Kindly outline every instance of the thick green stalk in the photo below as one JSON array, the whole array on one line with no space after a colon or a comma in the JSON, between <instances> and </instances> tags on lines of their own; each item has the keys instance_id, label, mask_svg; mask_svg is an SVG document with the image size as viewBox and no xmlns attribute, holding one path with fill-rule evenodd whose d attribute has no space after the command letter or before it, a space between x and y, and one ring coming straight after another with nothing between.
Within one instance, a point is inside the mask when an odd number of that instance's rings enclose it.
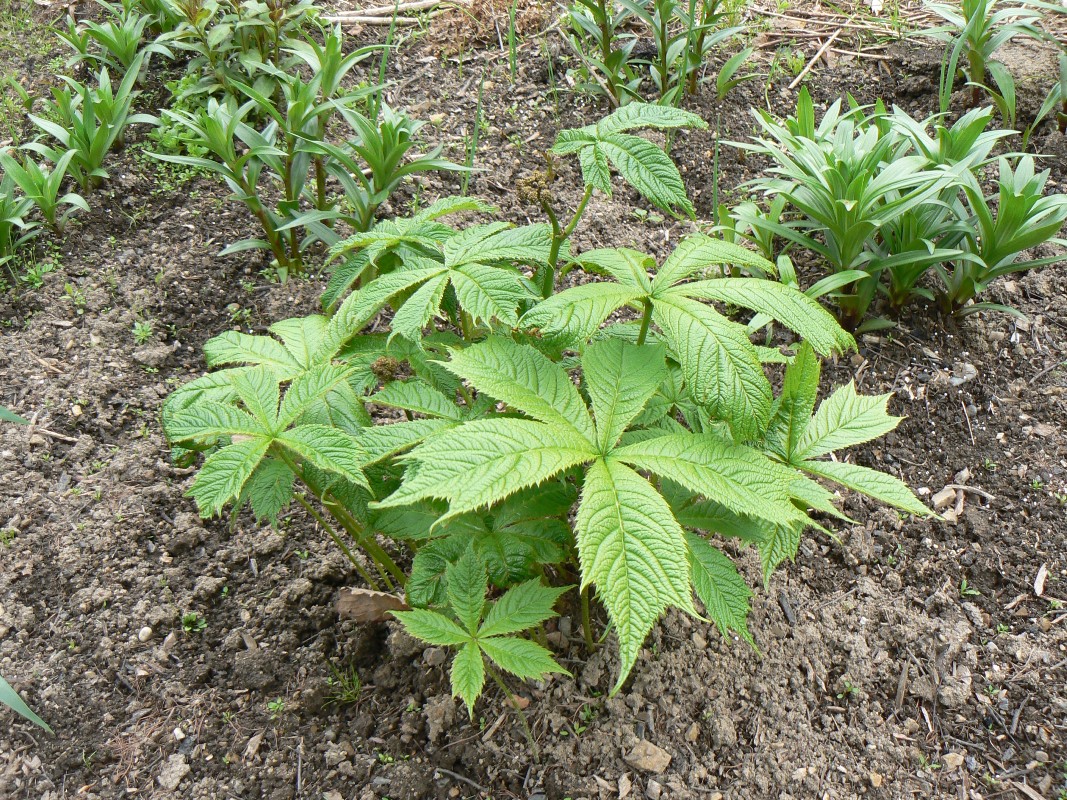
<instances>
[{"instance_id":1,"label":"thick green stalk","mask_svg":"<svg viewBox=\"0 0 1067 800\"><path fill-rule=\"evenodd\" d=\"M288 466L326 507L334 518L356 543L361 546L371 558L383 579L391 590L393 583L389 576L393 576L402 587L406 584L406 577L390 556L375 540L372 532L367 530L344 506L337 498L327 491L321 489L310 480L299 465L286 453L281 448L271 448L273 452Z\"/></svg>"},{"instance_id":2,"label":"thick green stalk","mask_svg":"<svg viewBox=\"0 0 1067 800\"><path fill-rule=\"evenodd\" d=\"M643 300L644 308L637 342L638 346L644 344L650 324L653 308L651 301L648 299Z\"/></svg>"},{"instance_id":3,"label":"thick green stalk","mask_svg":"<svg viewBox=\"0 0 1067 800\"><path fill-rule=\"evenodd\" d=\"M552 237L547 268L539 271L540 287L543 299L551 296L554 290L559 256L562 246L573 233L584 214L593 191L593 186L586 186L581 200L574 214L566 226L562 227L550 203L542 201L542 207L549 219L552 229Z\"/></svg>"},{"instance_id":4,"label":"thick green stalk","mask_svg":"<svg viewBox=\"0 0 1067 800\"><path fill-rule=\"evenodd\" d=\"M336 531L306 499L302 493L297 493L296 497L298 502L332 538L371 589L380 591L380 586L359 562L350 549Z\"/></svg>"},{"instance_id":5,"label":"thick green stalk","mask_svg":"<svg viewBox=\"0 0 1067 800\"><path fill-rule=\"evenodd\" d=\"M590 604L590 596L589 587L585 585L580 592L581 604L581 613L584 639L587 651L591 653L595 648L594 640L591 621Z\"/></svg>"}]
</instances>

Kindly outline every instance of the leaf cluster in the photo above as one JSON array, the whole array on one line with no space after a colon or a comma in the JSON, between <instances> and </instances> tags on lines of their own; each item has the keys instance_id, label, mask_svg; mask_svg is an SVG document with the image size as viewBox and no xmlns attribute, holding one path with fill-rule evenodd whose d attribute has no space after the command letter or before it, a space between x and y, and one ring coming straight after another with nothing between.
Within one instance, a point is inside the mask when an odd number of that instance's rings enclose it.
<instances>
[{"instance_id":1,"label":"leaf cluster","mask_svg":"<svg viewBox=\"0 0 1067 800\"><path fill-rule=\"evenodd\" d=\"M818 356L852 348L852 338L809 296L771 280L729 276L735 267L773 274L775 266L742 247L701 235L685 238L662 264L635 250L597 250L573 256L575 267L612 279L585 283L541 299L517 267L543 262L549 243L548 227L477 224L458 230L440 221L451 212L485 209L474 201L454 197L407 219L386 221L336 247L346 259L326 300L330 308L352 287L332 315L289 320L271 329L279 339L227 333L207 345L209 364L223 367L169 397L163 423L172 443L208 454L190 490L205 516L248 501L259 516L275 516L289 499L319 499L326 513L364 549L382 578L402 584L413 611L396 613L412 634L458 650L452 669L454 691L471 706L496 667L525 679L559 668L537 644L509 637L546 619L563 589L544 586L545 579L574 575L584 591L595 589L616 633L621 657L617 687L626 679L653 624L671 606L696 615L695 596L719 628L752 642L747 623L751 590L713 536L730 537L757 547L766 575L792 555L813 511L837 515L830 493L812 478L833 481L915 513L928 513L900 481L887 475L825 456L890 431L899 420L886 414L887 397L866 398L843 386L816 408ZM762 364L791 360L750 342L746 325L722 315L715 302L768 315L806 338L785 372L783 391L776 398ZM414 553L409 575L386 552L371 552L379 536ZM368 407L403 411L405 421L373 425ZM387 308L392 315L389 334L364 331ZM505 592L486 615L485 596Z\"/></svg>"},{"instance_id":2,"label":"leaf cluster","mask_svg":"<svg viewBox=\"0 0 1067 800\"><path fill-rule=\"evenodd\" d=\"M833 288L819 287L815 294L830 293L847 328L863 330L887 325L883 319L865 319L879 292L885 295L893 314L919 298L936 301L945 313L963 315L984 309L1009 310L972 301L999 276L1061 259L1026 260L1025 250L1054 239L1067 215L1067 196L1042 197L1048 173L1036 174L1032 157L1008 155L999 159L1000 191L989 197L979 188L983 169L992 162L991 151L1012 131L988 129L994 113L988 108L973 110L950 125L939 116L918 122L899 108L890 113L879 103L872 108L835 102L817 123L810 95L803 90L794 116L780 122L765 112L756 112L763 137L734 145L771 158L773 175L755 179L749 184L772 201L765 212L750 202L739 205L721 229L755 242L768 257L776 246L796 247L815 254L834 275ZM927 274L939 281L934 289L922 284Z\"/></svg>"}]
</instances>

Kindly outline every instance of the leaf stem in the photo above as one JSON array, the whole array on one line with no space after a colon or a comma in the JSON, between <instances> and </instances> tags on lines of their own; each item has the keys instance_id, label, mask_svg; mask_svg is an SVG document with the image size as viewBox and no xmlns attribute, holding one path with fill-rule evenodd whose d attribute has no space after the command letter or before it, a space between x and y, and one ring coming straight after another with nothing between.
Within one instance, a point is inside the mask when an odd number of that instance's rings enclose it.
<instances>
[{"instance_id":1,"label":"leaf stem","mask_svg":"<svg viewBox=\"0 0 1067 800\"><path fill-rule=\"evenodd\" d=\"M595 647L591 621L590 604L590 593L588 585L583 587L580 593L581 601L581 610L583 633L587 652L592 653Z\"/></svg>"},{"instance_id":2,"label":"leaf stem","mask_svg":"<svg viewBox=\"0 0 1067 800\"><path fill-rule=\"evenodd\" d=\"M327 532L353 565L357 571L370 588L376 591L380 591L380 586L359 562L353 553L336 531L306 499L302 492L295 495L298 502L316 521Z\"/></svg>"},{"instance_id":3,"label":"leaf stem","mask_svg":"<svg viewBox=\"0 0 1067 800\"><path fill-rule=\"evenodd\" d=\"M394 585L389 575L393 576L402 588L406 583L406 577L390 556L375 540L373 534L350 513L340 500L327 490L321 490L307 476L302 468L281 448L273 446L272 450L301 480L323 504L334 518L345 530L366 552L371 558L388 588L393 589Z\"/></svg>"},{"instance_id":4,"label":"leaf stem","mask_svg":"<svg viewBox=\"0 0 1067 800\"><path fill-rule=\"evenodd\" d=\"M649 327L653 308L650 300L646 298L643 302L644 307L639 334L638 333L637 345L644 345Z\"/></svg>"}]
</instances>

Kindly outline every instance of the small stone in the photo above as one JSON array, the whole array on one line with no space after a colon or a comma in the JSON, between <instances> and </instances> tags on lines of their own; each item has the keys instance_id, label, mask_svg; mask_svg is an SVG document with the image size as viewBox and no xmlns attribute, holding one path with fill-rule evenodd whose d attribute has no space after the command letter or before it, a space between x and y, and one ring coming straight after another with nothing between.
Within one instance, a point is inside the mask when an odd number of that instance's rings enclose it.
<instances>
[{"instance_id":1,"label":"small stone","mask_svg":"<svg viewBox=\"0 0 1067 800\"><path fill-rule=\"evenodd\" d=\"M624 756L624 761L636 769L657 774L665 772L670 763L672 758L671 754L659 747L645 740L640 740L629 754Z\"/></svg>"},{"instance_id":2,"label":"small stone","mask_svg":"<svg viewBox=\"0 0 1067 800\"><path fill-rule=\"evenodd\" d=\"M954 386L960 386L974 379L978 376L978 372L974 365L964 362L956 362L953 366L953 373L949 379L950 384Z\"/></svg>"},{"instance_id":3,"label":"small stone","mask_svg":"<svg viewBox=\"0 0 1067 800\"><path fill-rule=\"evenodd\" d=\"M880 788L883 783L883 777L880 773L872 771L869 775L869 780L873 788Z\"/></svg>"},{"instance_id":4,"label":"small stone","mask_svg":"<svg viewBox=\"0 0 1067 800\"><path fill-rule=\"evenodd\" d=\"M440 667L445 663L448 654L443 648L435 647L431 647L426 649L423 655L424 663L429 667Z\"/></svg>"},{"instance_id":5,"label":"small stone","mask_svg":"<svg viewBox=\"0 0 1067 800\"><path fill-rule=\"evenodd\" d=\"M941 510L955 503L956 497L956 490L950 487L946 487L935 494L932 499L935 510Z\"/></svg>"},{"instance_id":6,"label":"small stone","mask_svg":"<svg viewBox=\"0 0 1067 800\"><path fill-rule=\"evenodd\" d=\"M1037 761L1041 763L1047 763L1051 760L1047 752L1039 750L1035 752L1034 756Z\"/></svg>"},{"instance_id":7,"label":"small stone","mask_svg":"<svg viewBox=\"0 0 1067 800\"><path fill-rule=\"evenodd\" d=\"M663 786L654 780L649 780L645 792L646 797L650 800L659 800L663 791Z\"/></svg>"},{"instance_id":8,"label":"small stone","mask_svg":"<svg viewBox=\"0 0 1067 800\"><path fill-rule=\"evenodd\" d=\"M943 758L946 771L950 772L960 768L963 765L965 758L961 753L950 752L945 754Z\"/></svg>"},{"instance_id":9,"label":"small stone","mask_svg":"<svg viewBox=\"0 0 1067 800\"><path fill-rule=\"evenodd\" d=\"M427 733L431 744L435 745L449 729L455 720L455 702L452 697L446 694L443 694L427 699L422 710L427 722Z\"/></svg>"},{"instance_id":10,"label":"small stone","mask_svg":"<svg viewBox=\"0 0 1067 800\"><path fill-rule=\"evenodd\" d=\"M174 754L169 757L157 777L158 782L165 790L174 791L185 777L190 773L191 769L186 760L186 756L182 754Z\"/></svg>"},{"instance_id":11,"label":"small stone","mask_svg":"<svg viewBox=\"0 0 1067 800\"><path fill-rule=\"evenodd\" d=\"M153 628L146 626L140 629L137 635L138 640L142 643L146 643L152 638L153 634Z\"/></svg>"},{"instance_id":12,"label":"small stone","mask_svg":"<svg viewBox=\"0 0 1067 800\"><path fill-rule=\"evenodd\" d=\"M173 735L175 739L180 742L186 738L186 734L184 732L180 727L176 727L173 731Z\"/></svg>"},{"instance_id":13,"label":"small stone","mask_svg":"<svg viewBox=\"0 0 1067 800\"><path fill-rule=\"evenodd\" d=\"M685 737L688 742L694 743L698 740L700 733L700 728L699 723L693 722L686 731Z\"/></svg>"}]
</instances>

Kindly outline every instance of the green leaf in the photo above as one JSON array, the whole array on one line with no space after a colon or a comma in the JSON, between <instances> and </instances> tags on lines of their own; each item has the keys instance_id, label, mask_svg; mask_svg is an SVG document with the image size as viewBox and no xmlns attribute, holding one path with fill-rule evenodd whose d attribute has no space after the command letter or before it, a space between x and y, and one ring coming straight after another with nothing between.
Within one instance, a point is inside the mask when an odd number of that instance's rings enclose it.
<instances>
[{"instance_id":1,"label":"green leaf","mask_svg":"<svg viewBox=\"0 0 1067 800\"><path fill-rule=\"evenodd\" d=\"M35 713L31 710L14 689L4 678L0 676L0 704L8 707L29 721L50 733L54 733L52 729Z\"/></svg>"},{"instance_id":2,"label":"green leaf","mask_svg":"<svg viewBox=\"0 0 1067 800\"><path fill-rule=\"evenodd\" d=\"M570 674L559 665L547 649L529 640L510 637L479 639L478 644L489 658L507 672L523 680L538 679L550 673Z\"/></svg>"},{"instance_id":3,"label":"green leaf","mask_svg":"<svg viewBox=\"0 0 1067 800\"><path fill-rule=\"evenodd\" d=\"M231 381L233 388L241 402L262 426L270 430L276 430L280 399L280 379L270 367L258 366L233 373Z\"/></svg>"},{"instance_id":4,"label":"green leaf","mask_svg":"<svg viewBox=\"0 0 1067 800\"><path fill-rule=\"evenodd\" d=\"M821 370L821 365L810 344L802 343L792 363L786 368L781 393L775 402L765 439L770 450L789 463L793 463L797 445L810 422L817 397Z\"/></svg>"},{"instance_id":5,"label":"green leaf","mask_svg":"<svg viewBox=\"0 0 1067 800\"><path fill-rule=\"evenodd\" d=\"M295 378L286 392L280 408L278 423L278 429L287 427L295 422L316 403L320 401L339 386L345 383L352 373L352 369L345 365L325 364L308 370Z\"/></svg>"},{"instance_id":6,"label":"green leaf","mask_svg":"<svg viewBox=\"0 0 1067 800\"><path fill-rule=\"evenodd\" d=\"M450 500L450 516L492 504L522 489L539 483L566 469L594 457L590 443L571 429L518 419L491 419L470 422L432 437L403 458L409 465L401 487L376 507L398 506L429 498Z\"/></svg>"},{"instance_id":7,"label":"green leaf","mask_svg":"<svg viewBox=\"0 0 1067 800\"><path fill-rule=\"evenodd\" d=\"M450 606L460 621L472 635L476 634L481 618L488 586L485 561L471 548L467 548L461 557L446 569L447 595Z\"/></svg>"},{"instance_id":8,"label":"green leaf","mask_svg":"<svg viewBox=\"0 0 1067 800\"><path fill-rule=\"evenodd\" d=\"M611 193L610 171L607 159L599 145L595 143L588 147L585 147L578 151L578 155L584 184L600 190L610 197Z\"/></svg>"},{"instance_id":9,"label":"green leaf","mask_svg":"<svg viewBox=\"0 0 1067 800\"><path fill-rule=\"evenodd\" d=\"M810 473L827 479L921 517L933 516L932 512L915 496L907 485L894 476L869 468L858 465L841 462L817 461L804 461L799 464L800 468Z\"/></svg>"},{"instance_id":10,"label":"green leaf","mask_svg":"<svg viewBox=\"0 0 1067 800\"><path fill-rule=\"evenodd\" d=\"M512 634L526 630L557 615L553 608L559 597L567 591L570 587L547 587L541 584L540 578L534 578L511 588L492 606L477 634L479 638Z\"/></svg>"},{"instance_id":11,"label":"green leaf","mask_svg":"<svg viewBox=\"0 0 1067 800\"><path fill-rule=\"evenodd\" d=\"M425 328L438 310L449 282L449 275L445 273L429 280L417 289L403 304L393 317L391 327L394 333L411 341L419 341Z\"/></svg>"},{"instance_id":12,"label":"green leaf","mask_svg":"<svg viewBox=\"0 0 1067 800\"><path fill-rule=\"evenodd\" d=\"M800 514L791 503L788 492L794 473L789 469L776 464L754 449L732 443L711 434L678 433L665 435L620 447L613 452L613 457L681 484L690 490L722 504L735 513L760 517L776 523L796 522Z\"/></svg>"},{"instance_id":13,"label":"green leaf","mask_svg":"<svg viewBox=\"0 0 1067 800\"><path fill-rule=\"evenodd\" d=\"M362 448L354 437L337 429L321 425L303 425L287 431L277 436L275 441L319 469L341 476L355 484L370 490L370 486L362 470L364 464Z\"/></svg>"},{"instance_id":14,"label":"green leaf","mask_svg":"<svg viewBox=\"0 0 1067 800\"><path fill-rule=\"evenodd\" d=\"M249 502L257 520L265 520L276 521L278 515L293 498L294 473L282 462L269 457L261 461L243 488L243 493Z\"/></svg>"},{"instance_id":15,"label":"green leaf","mask_svg":"<svg viewBox=\"0 0 1067 800\"><path fill-rule=\"evenodd\" d=\"M442 393L421 380L414 379L406 381L393 381L377 393L368 398L369 402L382 406L402 409L426 415L459 421L464 417L458 406Z\"/></svg>"},{"instance_id":16,"label":"green leaf","mask_svg":"<svg viewBox=\"0 0 1067 800\"><path fill-rule=\"evenodd\" d=\"M360 431L358 440L365 453L365 463L369 465L413 447L430 435L454 426L452 421L440 419L426 419L369 427Z\"/></svg>"},{"instance_id":17,"label":"green leaf","mask_svg":"<svg viewBox=\"0 0 1067 800\"><path fill-rule=\"evenodd\" d=\"M683 532L663 499L643 477L616 461L600 459L594 462L587 472L577 515L576 530L583 585L596 584L599 596L607 608L618 635L621 662L620 674L613 691L618 690L634 666L642 643L656 620L672 605L694 614L687 551Z\"/></svg>"},{"instance_id":18,"label":"green leaf","mask_svg":"<svg viewBox=\"0 0 1067 800\"><path fill-rule=\"evenodd\" d=\"M584 252L573 259L575 263L580 264L585 271L609 275L628 288L640 289L644 293L652 293L652 282L648 273L655 269L655 259L645 253L627 248L602 248Z\"/></svg>"},{"instance_id":19,"label":"green leaf","mask_svg":"<svg viewBox=\"0 0 1067 800\"><path fill-rule=\"evenodd\" d=\"M799 544L803 528L799 525L774 525L770 531L770 535L763 541L756 544L760 554L765 589L769 585L770 577L779 564L786 560L792 561L795 557Z\"/></svg>"},{"instance_id":20,"label":"green leaf","mask_svg":"<svg viewBox=\"0 0 1067 800\"><path fill-rule=\"evenodd\" d=\"M655 345L633 345L618 339L602 339L590 345L584 353L582 360L585 389L589 393L597 430L597 445L601 453L606 454L616 443L628 426L640 413L667 376L664 347Z\"/></svg>"},{"instance_id":21,"label":"green leaf","mask_svg":"<svg viewBox=\"0 0 1067 800\"><path fill-rule=\"evenodd\" d=\"M654 144L643 138L626 134L614 133L603 136L598 144L601 151L616 168L625 180L633 186L644 197L664 212L673 215L676 207L692 218L695 213L677 168L666 153Z\"/></svg>"},{"instance_id":22,"label":"green leaf","mask_svg":"<svg viewBox=\"0 0 1067 800\"><path fill-rule=\"evenodd\" d=\"M714 266L726 265L747 267L768 274L776 274L775 265L753 252L735 243L728 242L701 234L693 234L680 241L656 272L653 285L657 291L667 289L672 285L688 278L698 271Z\"/></svg>"},{"instance_id":23,"label":"green leaf","mask_svg":"<svg viewBox=\"0 0 1067 800\"><path fill-rule=\"evenodd\" d=\"M881 436L895 428L902 418L891 416L887 413L887 404L891 395L865 396L856 394L854 381L834 391L832 395L822 402L797 444L795 454L796 458L811 459L847 447L865 442Z\"/></svg>"},{"instance_id":24,"label":"green leaf","mask_svg":"<svg viewBox=\"0 0 1067 800\"><path fill-rule=\"evenodd\" d=\"M507 223L497 223L468 228L444 242L445 260L450 269L455 269L462 265L474 263L485 264L505 262L527 262L540 264L547 262L551 244L551 231L548 225L542 224L529 225L513 228Z\"/></svg>"},{"instance_id":25,"label":"green leaf","mask_svg":"<svg viewBox=\"0 0 1067 800\"><path fill-rule=\"evenodd\" d=\"M415 607L444 606L448 600L445 589L447 583L446 572L451 563L460 557L469 545L459 537L451 536L432 541L419 549L412 562L411 574L404 589L408 604Z\"/></svg>"},{"instance_id":26,"label":"green leaf","mask_svg":"<svg viewBox=\"0 0 1067 800\"><path fill-rule=\"evenodd\" d=\"M516 272L471 262L450 272L451 280L460 304L474 318L475 322L498 320L514 328L518 323L517 306L530 296Z\"/></svg>"},{"instance_id":27,"label":"green leaf","mask_svg":"<svg viewBox=\"0 0 1067 800\"><path fill-rule=\"evenodd\" d=\"M196 500L202 517L209 517L219 513L226 504L239 496L246 482L251 476L270 445L270 440L264 437L257 437L230 444L207 457L187 494Z\"/></svg>"},{"instance_id":28,"label":"green leaf","mask_svg":"<svg viewBox=\"0 0 1067 800\"><path fill-rule=\"evenodd\" d=\"M430 644L438 646L458 646L471 641L472 636L450 619L437 612L424 609L414 609L407 611L389 612L400 621L408 634Z\"/></svg>"},{"instance_id":29,"label":"green leaf","mask_svg":"<svg viewBox=\"0 0 1067 800\"><path fill-rule=\"evenodd\" d=\"M697 529L727 537L738 538L747 543L758 543L767 538L769 529L772 524L760 518L738 514L731 511L721 504L708 500L702 500L679 507L672 504L677 520L683 527Z\"/></svg>"},{"instance_id":30,"label":"green leaf","mask_svg":"<svg viewBox=\"0 0 1067 800\"><path fill-rule=\"evenodd\" d=\"M689 127L707 130L708 124L698 115L672 106L640 102L630 102L615 111L597 123L594 129L601 135L641 128L670 129Z\"/></svg>"},{"instance_id":31,"label":"green leaf","mask_svg":"<svg viewBox=\"0 0 1067 800\"><path fill-rule=\"evenodd\" d=\"M213 338L204 345L204 353L207 366L212 367L229 364L260 365L274 368L281 379L298 373L302 369L302 365L279 341L267 336L255 336L233 331L229 331Z\"/></svg>"},{"instance_id":32,"label":"green leaf","mask_svg":"<svg viewBox=\"0 0 1067 800\"><path fill-rule=\"evenodd\" d=\"M391 298L443 273L447 269L442 265L438 267L430 267L400 271L381 276L347 297L330 320L323 334L314 360L319 361L331 358L350 340L358 334L364 327L388 302Z\"/></svg>"},{"instance_id":33,"label":"green leaf","mask_svg":"<svg viewBox=\"0 0 1067 800\"><path fill-rule=\"evenodd\" d=\"M711 308L673 292L654 298L654 320L664 333L678 357L691 395L696 402L706 406L712 415L727 422L736 438L744 440L760 438L768 423L772 400L770 384L765 375L757 353L743 327L729 321Z\"/></svg>"},{"instance_id":34,"label":"green leaf","mask_svg":"<svg viewBox=\"0 0 1067 800\"><path fill-rule=\"evenodd\" d=\"M800 335L820 354L829 355L855 348L855 340L838 323L834 317L815 300L802 292L774 281L756 278L723 278L696 282L678 286L678 291L690 297L719 301L765 313Z\"/></svg>"},{"instance_id":35,"label":"green leaf","mask_svg":"<svg viewBox=\"0 0 1067 800\"><path fill-rule=\"evenodd\" d=\"M0 405L0 421L10 422L17 424L29 424L29 421L5 408Z\"/></svg>"},{"instance_id":36,"label":"green leaf","mask_svg":"<svg viewBox=\"0 0 1067 800\"><path fill-rule=\"evenodd\" d=\"M269 433L262 424L246 412L229 404L209 400L200 402L188 408L168 416L165 421L165 429L168 439L173 442L190 441L208 442L223 436L243 435L248 436L259 436Z\"/></svg>"},{"instance_id":37,"label":"green leaf","mask_svg":"<svg viewBox=\"0 0 1067 800\"><path fill-rule=\"evenodd\" d=\"M296 362L307 370L314 364L314 355L318 347L323 333L327 325L327 319L320 315L310 315L305 317L291 318L277 322L270 326L270 331L283 340L284 347Z\"/></svg>"},{"instance_id":38,"label":"green leaf","mask_svg":"<svg viewBox=\"0 0 1067 800\"><path fill-rule=\"evenodd\" d=\"M644 296L644 291L611 283L600 282L581 285L562 291L539 303L522 317L520 324L524 329L531 330L535 329L546 339L567 344L582 344L594 335L606 319L619 308L639 300Z\"/></svg>"},{"instance_id":39,"label":"green leaf","mask_svg":"<svg viewBox=\"0 0 1067 800\"><path fill-rule=\"evenodd\" d=\"M480 695L485 681L485 670L481 650L474 642L470 642L461 648L454 660L451 671L451 681L453 696L462 698L468 709L469 716L473 720L473 706Z\"/></svg>"},{"instance_id":40,"label":"green leaf","mask_svg":"<svg viewBox=\"0 0 1067 800\"><path fill-rule=\"evenodd\" d=\"M519 344L503 337L493 337L462 350L453 350L450 361L444 364L447 369L477 389L535 419L550 425L560 425L579 434L591 443L596 440L594 426L584 403L567 373L532 346Z\"/></svg>"},{"instance_id":41,"label":"green leaf","mask_svg":"<svg viewBox=\"0 0 1067 800\"><path fill-rule=\"evenodd\" d=\"M711 546L701 537L688 533L686 537L689 548L691 575L695 592L705 607L710 618L715 622L723 636L727 638L729 630L735 630L748 644L755 646L747 627L747 618L750 610L749 603L752 593L739 574L733 562L717 548Z\"/></svg>"}]
</instances>

